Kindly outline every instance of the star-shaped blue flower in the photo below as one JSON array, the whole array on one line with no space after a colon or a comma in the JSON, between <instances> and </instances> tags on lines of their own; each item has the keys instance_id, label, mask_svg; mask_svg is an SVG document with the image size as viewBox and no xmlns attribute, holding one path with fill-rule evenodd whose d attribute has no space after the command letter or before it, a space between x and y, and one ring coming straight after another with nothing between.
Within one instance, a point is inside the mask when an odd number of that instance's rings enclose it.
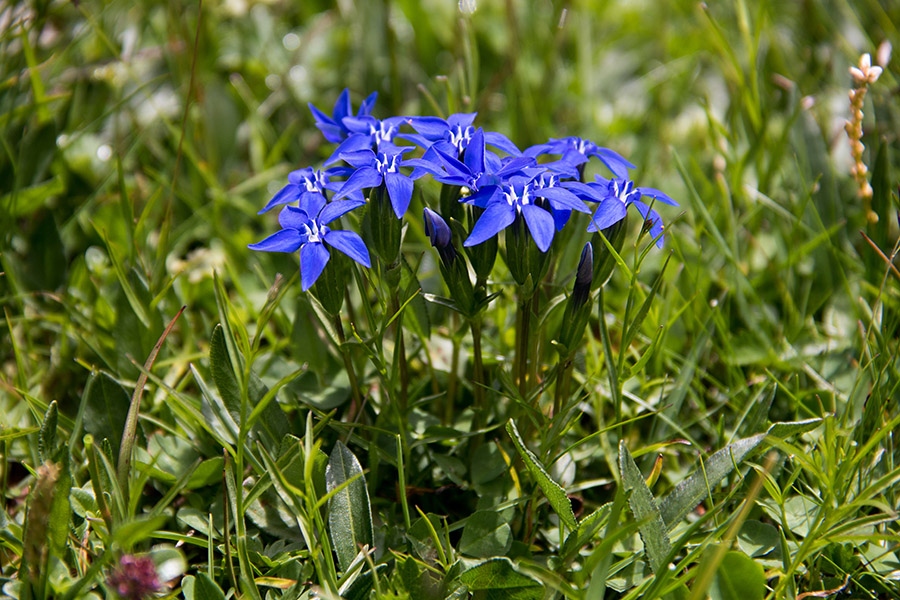
<instances>
[{"instance_id":1,"label":"star-shaped blue flower","mask_svg":"<svg viewBox=\"0 0 900 600\"><path fill-rule=\"evenodd\" d=\"M563 188L555 187L537 187L535 181L522 177L513 177L508 184L498 187L494 186L490 196L486 201L481 193L472 196L481 196L472 202L485 209L474 226L469 236L463 245L467 247L479 244L493 237L513 223L521 215L538 248L544 253L548 250L553 239L555 231L554 216L545 206L554 210L574 210L586 213L590 212L584 202Z\"/></svg>"},{"instance_id":2,"label":"star-shaped blue flower","mask_svg":"<svg viewBox=\"0 0 900 600\"><path fill-rule=\"evenodd\" d=\"M356 169L340 189L334 199L337 200L360 190L375 188L384 184L387 190L393 210L398 219L402 218L408 207L413 193L413 179L399 171L400 167L407 166L402 159L403 153L413 150L412 147L396 147L376 153L371 150L361 150L342 154L341 158Z\"/></svg>"},{"instance_id":3,"label":"star-shaped blue flower","mask_svg":"<svg viewBox=\"0 0 900 600\"><path fill-rule=\"evenodd\" d=\"M323 134L327 141L334 143L339 143L352 133L343 122L344 117L352 117L352 106L350 101L349 90L345 88L336 101L333 110L331 118L309 102L308 106L314 118L316 126ZM357 114L358 117L369 115L377 98L377 92L373 92L363 101Z\"/></svg>"},{"instance_id":4,"label":"star-shaped blue flower","mask_svg":"<svg viewBox=\"0 0 900 600\"><path fill-rule=\"evenodd\" d=\"M559 139L553 138L546 143L533 146L525 150L525 155L534 157L545 154L568 155L569 162L583 163L588 161L592 156L597 158L619 178L624 178L628 176L628 170L636 167L619 154L607 148L598 146L594 142L578 137L573 136Z\"/></svg>"},{"instance_id":5,"label":"star-shaped blue flower","mask_svg":"<svg viewBox=\"0 0 900 600\"><path fill-rule=\"evenodd\" d=\"M423 117L409 117L408 121L418 134L402 134L403 138L412 141L421 147L427 149L434 147L444 153L460 158L477 131L472 125L477 113L457 113L449 116L446 120L438 117L429 116ZM497 132L483 132L484 140L486 144L514 156L520 155L521 151L504 135Z\"/></svg>"},{"instance_id":6,"label":"star-shaped blue flower","mask_svg":"<svg viewBox=\"0 0 900 600\"><path fill-rule=\"evenodd\" d=\"M310 196L297 208L286 205L279 214L279 220L282 230L255 244L250 244L248 248L259 251L291 253L300 250L301 289L306 292L316 281L330 259L330 254L325 244L340 251L365 267L371 267L368 251L361 237L356 232L330 229L328 224L348 212L365 204L363 200L344 200L333 202L327 204L317 196Z\"/></svg>"},{"instance_id":7,"label":"star-shaped blue flower","mask_svg":"<svg viewBox=\"0 0 900 600\"><path fill-rule=\"evenodd\" d=\"M348 167L336 167L325 170L317 170L310 167L291 172L288 176L289 183L280 190L275 195L258 214L263 214L275 207L303 200L309 195L319 196L324 203L325 199L324 192L328 190L334 192L342 187L343 182L331 181L331 177L345 177L350 175L355 171ZM358 193L350 198L356 200L363 200L362 195Z\"/></svg>"},{"instance_id":8,"label":"star-shaped blue flower","mask_svg":"<svg viewBox=\"0 0 900 600\"><path fill-rule=\"evenodd\" d=\"M661 248L664 242L664 226L661 216L647 204L641 201L641 197L647 197L659 202L677 207L679 204L661 191L650 187L635 187L633 181L622 178L607 179L596 175L596 182L582 185L592 191L591 199L599 198L600 204L592 216L587 232L595 232L608 228L624 218L629 205L634 205L644 220L650 224L650 235L656 239L656 245ZM587 193L582 187L578 187L583 193Z\"/></svg>"},{"instance_id":9,"label":"star-shaped blue flower","mask_svg":"<svg viewBox=\"0 0 900 600\"><path fill-rule=\"evenodd\" d=\"M390 117L383 120L379 120L371 116L347 117L343 119L343 124L351 132L336 149L325 163L326 166L334 163L341 159L342 154L368 149L376 149L380 151L386 151L397 147L393 142L399 131L399 126L407 121L407 117Z\"/></svg>"}]
</instances>

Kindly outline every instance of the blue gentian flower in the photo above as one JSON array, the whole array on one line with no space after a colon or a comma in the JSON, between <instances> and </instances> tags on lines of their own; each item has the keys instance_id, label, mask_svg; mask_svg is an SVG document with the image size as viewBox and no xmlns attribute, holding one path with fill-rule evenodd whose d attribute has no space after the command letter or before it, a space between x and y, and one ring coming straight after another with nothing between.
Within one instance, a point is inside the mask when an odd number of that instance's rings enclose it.
<instances>
[{"instance_id":1,"label":"blue gentian flower","mask_svg":"<svg viewBox=\"0 0 900 600\"><path fill-rule=\"evenodd\" d=\"M382 120L367 115L360 117L347 117L343 119L343 124L351 132L335 150L330 158L325 162L326 166L334 163L341 159L341 154L368 149L376 149L382 151L396 148L393 142L399 131L400 125L407 121L407 117L392 117Z\"/></svg>"},{"instance_id":2,"label":"blue gentian flower","mask_svg":"<svg viewBox=\"0 0 900 600\"><path fill-rule=\"evenodd\" d=\"M464 156L462 161L451 155L432 147L440 162L429 161L425 157L408 161L411 165L425 167L431 163L433 170L430 171L436 181L443 183L467 188L473 192L490 185L500 185L513 175L520 174L522 170L535 164L534 159L529 157L508 157L501 159L495 154L486 150L484 132L480 127L472 136L464 152ZM439 165L442 169L434 169L434 165Z\"/></svg>"},{"instance_id":3,"label":"blue gentian flower","mask_svg":"<svg viewBox=\"0 0 900 600\"><path fill-rule=\"evenodd\" d=\"M365 204L363 200L344 200L328 203L317 196L308 196L299 208L284 206L279 215L279 222L283 229L255 244L250 244L248 248L259 251L291 253L300 250L301 288L304 292L314 284L330 259L330 254L325 244L340 251L364 266L371 267L368 251L361 237L353 231L333 230L329 228L328 224L350 211Z\"/></svg>"},{"instance_id":4,"label":"blue gentian flower","mask_svg":"<svg viewBox=\"0 0 900 600\"><path fill-rule=\"evenodd\" d=\"M550 187L536 187L534 180L523 177L514 177L502 187L492 186L490 197L485 200L480 192L472 197L481 196L472 202L485 209L472 229L469 238L462 244L467 247L479 244L491 238L514 222L521 214L538 248L543 252L547 252L554 237L555 225L552 213L545 206L561 210L575 210L586 213L590 212L585 203L565 189Z\"/></svg>"},{"instance_id":5,"label":"blue gentian flower","mask_svg":"<svg viewBox=\"0 0 900 600\"><path fill-rule=\"evenodd\" d=\"M584 185L593 190L593 198L600 197L600 204L592 216L587 231L592 232L603 230L613 225L625 217L626 210L629 205L634 205L644 220L650 224L650 233L653 238L657 238L656 245L661 248L664 241L663 231L664 227L661 216L640 199L646 196L662 203L677 207L679 204L664 193L656 189L647 187L635 187L633 181L622 178L607 179L600 176L595 176L596 182Z\"/></svg>"},{"instance_id":6,"label":"blue gentian flower","mask_svg":"<svg viewBox=\"0 0 900 600\"><path fill-rule=\"evenodd\" d=\"M334 192L341 188L344 182L331 181L331 177L345 177L350 175L355 171L348 167L336 167L324 170L317 170L310 167L291 172L288 176L289 183L280 190L275 195L258 214L262 214L277 206L300 201L310 194L320 197L324 203L325 199L324 192L328 190ZM363 200L362 195L358 193L350 198L356 200Z\"/></svg>"},{"instance_id":7,"label":"blue gentian flower","mask_svg":"<svg viewBox=\"0 0 900 600\"><path fill-rule=\"evenodd\" d=\"M592 156L597 158L619 178L624 178L628 176L628 170L636 167L619 154L607 148L601 147L589 140L573 136L559 139L552 138L548 142L534 146L525 150L523 154L529 156L536 156L546 154L568 155L567 160L571 162L583 163L588 161Z\"/></svg>"},{"instance_id":8,"label":"blue gentian flower","mask_svg":"<svg viewBox=\"0 0 900 600\"><path fill-rule=\"evenodd\" d=\"M410 203L413 191L413 179L399 171L399 167L408 166L402 159L403 153L413 150L412 147L395 147L376 153L371 150L361 150L342 154L341 158L356 169L340 189L334 199L339 199L363 189L375 188L384 184L389 195L392 207L398 219L402 218Z\"/></svg>"},{"instance_id":9,"label":"blue gentian flower","mask_svg":"<svg viewBox=\"0 0 900 600\"><path fill-rule=\"evenodd\" d=\"M460 158L475 134L476 130L472 125L477 113L457 113L451 115L445 120L441 118L432 116L420 117L409 117L408 122L416 130L418 134L402 134L402 138L412 141L421 147L427 149L433 146L442 152ZM498 149L511 155L518 156L521 152L516 145L504 135L497 132L484 132L484 140L487 145Z\"/></svg>"},{"instance_id":10,"label":"blue gentian flower","mask_svg":"<svg viewBox=\"0 0 900 600\"><path fill-rule=\"evenodd\" d=\"M350 100L349 91L346 87L336 101L333 110L332 116L330 117L317 108L311 103L307 104L315 120L315 124L323 134L327 141L334 143L339 143L352 133L343 122L343 118L352 117L352 106ZM377 98L377 92L373 92L363 101L357 114L358 118L369 115Z\"/></svg>"}]
</instances>

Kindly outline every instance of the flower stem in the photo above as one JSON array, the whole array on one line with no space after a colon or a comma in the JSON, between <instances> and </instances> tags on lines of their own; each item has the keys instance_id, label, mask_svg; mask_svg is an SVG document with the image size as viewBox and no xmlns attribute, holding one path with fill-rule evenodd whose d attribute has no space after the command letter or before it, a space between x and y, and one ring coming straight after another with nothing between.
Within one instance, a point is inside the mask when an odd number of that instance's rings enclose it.
<instances>
[{"instance_id":1,"label":"flower stem","mask_svg":"<svg viewBox=\"0 0 900 600\"><path fill-rule=\"evenodd\" d=\"M393 324L394 330L396 349L396 354L398 362L400 383L399 396L400 408L404 415L407 409L408 395L408 367L405 352L405 348L402 325L402 315L398 315ZM391 313L396 314L400 309L400 305L398 292L395 287L392 292L391 301Z\"/></svg>"},{"instance_id":2,"label":"flower stem","mask_svg":"<svg viewBox=\"0 0 900 600\"><path fill-rule=\"evenodd\" d=\"M470 324L473 343L473 360L474 364L473 375L473 388L475 416L475 429L480 429L485 424L485 412L487 408L484 401L485 391L485 384L481 340L481 322L479 316L470 320Z\"/></svg>"},{"instance_id":3,"label":"flower stem","mask_svg":"<svg viewBox=\"0 0 900 600\"><path fill-rule=\"evenodd\" d=\"M553 412L552 416L555 417L561 413L564 403L568 398L570 385L573 360L573 354L571 353L565 357L560 357L557 368L557 379L555 389Z\"/></svg>"},{"instance_id":4,"label":"flower stem","mask_svg":"<svg viewBox=\"0 0 900 600\"><path fill-rule=\"evenodd\" d=\"M352 397L352 403L350 411L351 419L355 416L356 411L361 408L361 397L358 382L348 348L344 344L346 340L340 315L334 315L334 327L338 337L341 353L350 384Z\"/></svg>"},{"instance_id":5,"label":"flower stem","mask_svg":"<svg viewBox=\"0 0 900 600\"><path fill-rule=\"evenodd\" d=\"M451 363L448 377L444 408L444 424L449 426L452 423L457 384L457 377L460 349L460 341L456 335L452 335L452 342ZM455 331L457 319L455 313L451 317L451 331Z\"/></svg>"},{"instance_id":6,"label":"flower stem","mask_svg":"<svg viewBox=\"0 0 900 600\"><path fill-rule=\"evenodd\" d=\"M529 340L531 309L530 305L531 296L523 297L520 295L517 312L516 344L515 369L517 383L520 394L523 398L526 396L527 382Z\"/></svg>"}]
</instances>

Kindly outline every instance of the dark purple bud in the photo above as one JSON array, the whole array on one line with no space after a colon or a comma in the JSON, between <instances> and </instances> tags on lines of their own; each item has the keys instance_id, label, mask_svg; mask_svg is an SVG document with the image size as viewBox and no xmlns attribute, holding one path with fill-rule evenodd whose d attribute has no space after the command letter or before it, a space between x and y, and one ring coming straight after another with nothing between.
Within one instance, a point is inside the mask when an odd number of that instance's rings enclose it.
<instances>
[{"instance_id":1,"label":"dark purple bud","mask_svg":"<svg viewBox=\"0 0 900 600\"><path fill-rule=\"evenodd\" d=\"M442 260L448 267L452 265L456 257L456 251L451 242L452 236L449 226L439 214L426 207L424 210L424 222L425 230L430 239L431 243L438 251Z\"/></svg>"},{"instance_id":2,"label":"dark purple bud","mask_svg":"<svg viewBox=\"0 0 900 600\"><path fill-rule=\"evenodd\" d=\"M591 244L587 243L583 250L578 264L573 291L573 302L576 309L584 304L590 294L591 286L593 278L593 253Z\"/></svg>"}]
</instances>

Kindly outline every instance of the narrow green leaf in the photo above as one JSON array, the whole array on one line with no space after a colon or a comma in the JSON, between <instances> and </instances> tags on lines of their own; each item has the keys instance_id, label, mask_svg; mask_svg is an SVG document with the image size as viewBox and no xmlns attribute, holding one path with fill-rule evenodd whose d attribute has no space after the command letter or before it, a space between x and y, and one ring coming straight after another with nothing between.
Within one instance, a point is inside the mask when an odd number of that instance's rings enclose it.
<instances>
[{"instance_id":1,"label":"narrow green leaf","mask_svg":"<svg viewBox=\"0 0 900 600\"><path fill-rule=\"evenodd\" d=\"M538 581L515 570L512 562L506 558L494 558L478 565L460 574L459 580L471 590L476 592L476 597L492 598L508 600L539 600L544 597L544 586ZM483 595L477 594L484 591Z\"/></svg>"},{"instance_id":2,"label":"narrow green leaf","mask_svg":"<svg viewBox=\"0 0 900 600\"><path fill-rule=\"evenodd\" d=\"M506 429L513 441L527 468L544 493L553 509L562 521L570 530L574 530L577 524L570 502L564 489L552 479L537 458L525 445L513 421L508 421Z\"/></svg>"},{"instance_id":3,"label":"narrow green leaf","mask_svg":"<svg viewBox=\"0 0 900 600\"><path fill-rule=\"evenodd\" d=\"M106 231L100 229L95 227L106 245L109 258L113 264L116 275L129 304L137 317L147 329L151 329L151 319L147 310L130 282L126 271L115 250L110 241Z\"/></svg>"},{"instance_id":4,"label":"narrow green leaf","mask_svg":"<svg viewBox=\"0 0 900 600\"><path fill-rule=\"evenodd\" d=\"M41 427L39 439L39 453L42 461L48 460L54 453L57 442L58 408L57 402L54 399L51 403L46 413Z\"/></svg>"},{"instance_id":5,"label":"narrow green leaf","mask_svg":"<svg viewBox=\"0 0 900 600\"><path fill-rule=\"evenodd\" d=\"M337 440L326 468L326 483L329 493L343 485L328 501L329 531L341 569L346 570L358 553L362 545L372 546L374 538L369 497L360 463L346 445Z\"/></svg>"},{"instance_id":6,"label":"narrow green leaf","mask_svg":"<svg viewBox=\"0 0 900 600\"><path fill-rule=\"evenodd\" d=\"M66 553L66 542L68 537L72 512L71 507L70 492L72 485L72 479L69 467L68 455L67 454L58 461L60 471L59 478L56 483L49 515L48 539L51 553L58 557L64 557Z\"/></svg>"},{"instance_id":7,"label":"narrow green leaf","mask_svg":"<svg viewBox=\"0 0 900 600\"><path fill-rule=\"evenodd\" d=\"M678 485L660 503L660 511L668 529L672 529L692 510L707 497L709 490L730 473L734 467L756 451L768 436L780 439L812 430L823 421L819 418L800 421L773 424L767 432L739 440L710 456L708 460Z\"/></svg>"},{"instance_id":8,"label":"narrow green leaf","mask_svg":"<svg viewBox=\"0 0 900 600\"><path fill-rule=\"evenodd\" d=\"M400 300L401 304L405 304L407 300L410 300L405 312L410 327L421 339L429 339L431 331L431 324L426 302L421 293L422 287L413 269L404 256L402 262L400 286L401 292Z\"/></svg>"},{"instance_id":9,"label":"narrow green leaf","mask_svg":"<svg viewBox=\"0 0 900 600\"><path fill-rule=\"evenodd\" d=\"M650 565L655 574L665 568L667 557L670 551L670 543L663 520L654 498L624 441L620 441L619 450L619 467L625 490L631 492L628 501L634 515L639 524L639 530Z\"/></svg>"},{"instance_id":10,"label":"narrow green leaf","mask_svg":"<svg viewBox=\"0 0 900 600\"><path fill-rule=\"evenodd\" d=\"M111 447L118 448L125 425L126 417L130 402L129 396L121 385L103 371L91 377L88 383L87 401L84 416L84 429L98 440L109 439Z\"/></svg>"},{"instance_id":11,"label":"narrow green leaf","mask_svg":"<svg viewBox=\"0 0 900 600\"><path fill-rule=\"evenodd\" d=\"M459 550L462 554L482 558L501 555L505 554L510 548L512 543L512 533L509 525L503 518L501 514L493 510L482 510L474 513L467 519L459 544Z\"/></svg>"}]
</instances>

